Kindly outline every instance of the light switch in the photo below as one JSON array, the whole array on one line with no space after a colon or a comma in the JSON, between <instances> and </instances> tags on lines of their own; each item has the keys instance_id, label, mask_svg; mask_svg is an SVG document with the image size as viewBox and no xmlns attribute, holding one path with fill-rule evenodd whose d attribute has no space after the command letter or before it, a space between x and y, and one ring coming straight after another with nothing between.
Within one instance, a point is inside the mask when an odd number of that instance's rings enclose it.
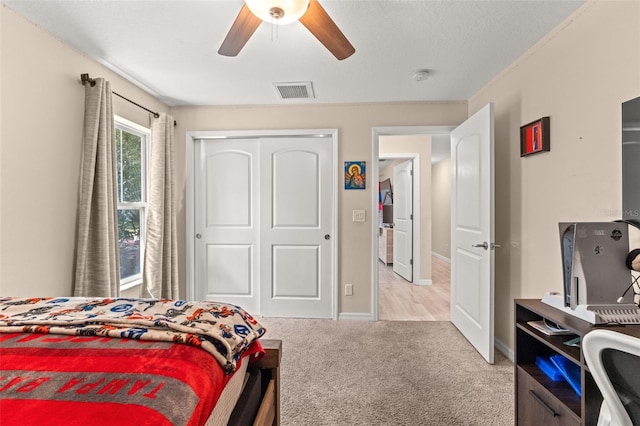
<instances>
[{"instance_id":1,"label":"light switch","mask_svg":"<svg viewBox=\"0 0 640 426\"><path fill-rule=\"evenodd\" d=\"M365 222L365 210L353 210L353 222Z\"/></svg>"}]
</instances>

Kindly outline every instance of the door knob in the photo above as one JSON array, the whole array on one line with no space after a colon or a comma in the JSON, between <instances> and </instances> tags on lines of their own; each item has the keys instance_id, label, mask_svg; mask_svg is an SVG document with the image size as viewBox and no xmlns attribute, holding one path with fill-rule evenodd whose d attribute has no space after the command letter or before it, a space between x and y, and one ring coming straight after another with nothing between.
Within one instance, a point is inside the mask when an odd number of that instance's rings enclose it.
<instances>
[{"instance_id":1,"label":"door knob","mask_svg":"<svg viewBox=\"0 0 640 426\"><path fill-rule=\"evenodd\" d=\"M324 238L326 239L324 240L329 240L330 239L330 235L329 234L325 234Z\"/></svg>"},{"instance_id":2,"label":"door knob","mask_svg":"<svg viewBox=\"0 0 640 426\"><path fill-rule=\"evenodd\" d=\"M496 248L500 248L500 246L499 244L491 243L490 245L486 242L481 243L483 244L475 244L471 246L477 248L482 248L486 250L488 250L490 247L492 250Z\"/></svg>"},{"instance_id":3,"label":"door knob","mask_svg":"<svg viewBox=\"0 0 640 426\"><path fill-rule=\"evenodd\" d=\"M197 233L196 236L197 239L201 239L202 235L199 233Z\"/></svg>"}]
</instances>

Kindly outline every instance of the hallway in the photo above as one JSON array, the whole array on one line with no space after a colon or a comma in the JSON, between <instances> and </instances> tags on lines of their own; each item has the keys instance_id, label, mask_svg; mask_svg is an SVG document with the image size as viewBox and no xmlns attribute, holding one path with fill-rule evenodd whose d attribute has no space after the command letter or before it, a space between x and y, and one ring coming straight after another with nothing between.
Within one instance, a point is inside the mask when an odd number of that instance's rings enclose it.
<instances>
[{"instance_id":1,"label":"hallway","mask_svg":"<svg viewBox=\"0 0 640 426\"><path fill-rule=\"evenodd\" d=\"M450 264L432 255L432 285L416 285L408 282L393 272L392 264L386 266L382 261L378 261L379 269L379 320L430 321L450 321Z\"/></svg>"}]
</instances>

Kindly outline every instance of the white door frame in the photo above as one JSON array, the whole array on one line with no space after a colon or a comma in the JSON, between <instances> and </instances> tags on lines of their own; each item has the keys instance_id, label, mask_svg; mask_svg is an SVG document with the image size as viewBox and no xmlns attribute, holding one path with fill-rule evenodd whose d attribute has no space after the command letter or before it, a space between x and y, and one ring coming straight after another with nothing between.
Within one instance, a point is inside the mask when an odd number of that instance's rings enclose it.
<instances>
[{"instance_id":1,"label":"white door frame","mask_svg":"<svg viewBox=\"0 0 640 426\"><path fill-rule=\"evenodd\" d=\"M379 172L377 160L379 156L379 136L410 135L427 135L432 136L449 134L457 126L403 126L401 127L373 127L372 132L372 149L373 161L368 173L372 183L371 212L378 212L378 196L377 191L379 180ZM371 263L372 289L372 320L377 321L379 317L379 287L378 264L378 246L377 242L379 227L377 216L371 221L372 243L372 259ZM414 218L420 218L420 195L421 189L419 183L420 174L419 167L415 160L419 158L416 154L384 154L383 158L401 158L414 159ZM413 241L413 281L420 280L420 219L414 220L413 229L414 234ZM430 157L421 161L431 161Z\"/></svg>"},{"instance_id":2,"label":"white door frame","mask_svg":"<svg viewBox=\"0 0 640 426\"><path fill-rule=\"evenodd\" d=\"M307 137L330 136L332 140L332 164L338 165L338 129L303 129L285 130L222 130L200 131L187 131L185 137L186 151L185 166L186 174L185 201L186 231L185 243L186 259L186 298L191 301L195 294L195 219L194 215L195 203L195 179L194 175L195 161L195 141L201 139L224 139L229 140L236 139L280 137ZM332 184L334 188L332 202L332 218L331 241L332 247L331 270L331 307L333 319L337 319L338 314L337 293L337 255L337 244L339 240L337 219L338 193L338 173L333 173Z\"/></svg>"}]
</instances>

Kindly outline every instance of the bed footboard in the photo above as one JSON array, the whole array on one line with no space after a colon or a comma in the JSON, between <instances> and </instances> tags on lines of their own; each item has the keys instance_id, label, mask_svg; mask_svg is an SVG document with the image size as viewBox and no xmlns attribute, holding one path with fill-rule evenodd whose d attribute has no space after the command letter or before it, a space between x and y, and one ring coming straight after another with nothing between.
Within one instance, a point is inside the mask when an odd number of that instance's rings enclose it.
<instances>
[{"instance_id":1,"label":"bed footboard","mask_svg":"<svg viewBox=\"0 0 640 426\"><path fill-rule=\"evenodd\" d=\"M281 340L277 340L261 339L260 342L265 350L265 354L255 365L260 368L266 378L260 407L254 422L254 426L276 426L280 425L280 366L282 350L282 344Z\"/></svg>"}]
</instances>

